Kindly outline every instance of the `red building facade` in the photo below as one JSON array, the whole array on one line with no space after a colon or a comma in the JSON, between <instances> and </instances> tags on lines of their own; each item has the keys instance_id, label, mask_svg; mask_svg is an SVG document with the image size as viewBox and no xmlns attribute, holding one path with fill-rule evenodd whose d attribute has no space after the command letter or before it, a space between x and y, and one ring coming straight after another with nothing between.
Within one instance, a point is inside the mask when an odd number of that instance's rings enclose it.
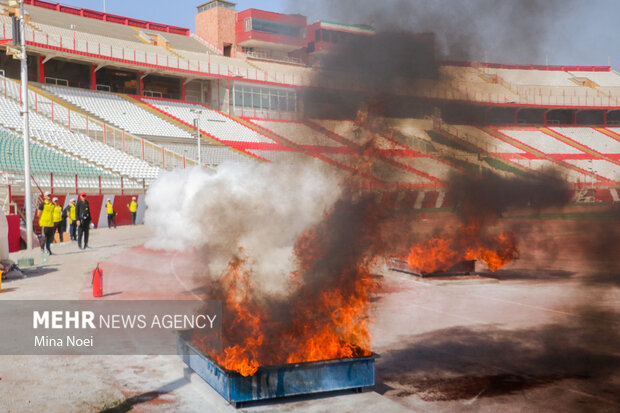
<instances>
[{"instance_id":1,"label":"red building facade","mask_svg":"<svg viewBox=\"0 0 620 413\"><path fill-rule=\"evenodd\" d=\"M362 25L349 25L323 21L319 21L308 26L306 17L298 14L284 14L254 9L236 12L235 3L219 0L213 0L198 6L196 18L196 33L205 40L223 51L223 55L246 55L251 58L303 64L308 62L308 54L329 49L353 37L373 35L374 31L371 27Z\"/></svg>"}]
</instances>

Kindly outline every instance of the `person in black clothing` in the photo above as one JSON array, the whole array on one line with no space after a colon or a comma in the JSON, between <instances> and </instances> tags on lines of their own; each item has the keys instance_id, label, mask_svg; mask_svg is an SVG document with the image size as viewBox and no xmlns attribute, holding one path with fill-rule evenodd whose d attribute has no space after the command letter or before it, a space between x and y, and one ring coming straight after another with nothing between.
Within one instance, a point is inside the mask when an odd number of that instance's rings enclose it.
<instances>
[{"instance_id":1,"label":"person in black clothing","mask_svg":"<svg viewBox=\"0 0 620 413\"><path fill-rule=\"evenodd\" d=\"M85 192L81 192L80 195L80 199L76 205L76 217L78 229L78 247L82 250L82 237L84 241L83 247L84 249L88 247L88 242L90 225L91 221L91 216L89 204L86 198L87 196Z\"/></svg>"},{"instance_id":2,"label":"person in black clothing","mask_svg":"<svg viewBox=\"0 0 620 413\"><path fill-rule=\"evenodd\" d=\"M61 241L62 239L62 234L66 233L67 227L67 220L70 209L70 205L67 206L67 207L62 210L62 220L60 225Z\"/></svg>"}]
</instances>

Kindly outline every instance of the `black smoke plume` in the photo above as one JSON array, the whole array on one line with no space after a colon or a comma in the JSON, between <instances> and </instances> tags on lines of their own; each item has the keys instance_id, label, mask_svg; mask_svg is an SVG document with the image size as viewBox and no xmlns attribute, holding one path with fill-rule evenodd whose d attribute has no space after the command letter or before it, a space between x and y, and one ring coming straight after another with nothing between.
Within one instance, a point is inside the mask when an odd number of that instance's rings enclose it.
<instances>
[{"instance_id":1,"label":"black smoke plume","mask_svg":"<svg viewBox=\"0 0 620 413\"><path fill-rule=\"evenodd\" d=\"M505 63L539 63L549 30L566 16L575 0L477 0L459 1L437 0L433 1L389 0L378 2L371 0L351 0L312 2L312 15L345 23L363 23L372 25L376 30L376 36L361 36L349 42L340 42L334 50L319 57L313 87L303 92L304 110L308 117L350 118L355 116L355 111L370 104L381 115L396 117L423 117L432 113L435 104L426 100L413 98L417 80L437 82L446 86L451 81L440 73L440 61L486 61L493 60ZM304 11L304 5L294 1L289 8ZM311 38L316 34L308 33Z\"/></svg>"},{"instance_id":2,"label":"black smoke plume","mask_svg":"<svg viewBox=\"0 0 620 413\"><path fill-rule=\"evenodd\" d=\"M572 192L567 183L560 177L552 174L548 175L532 175L524 177L517 177L505 178L489 172L485 172L480 176L474 176L462 174L454 175L448 181L447 192L456 204L456 212L462 219L495 217L499 217L504 213L512 209L524 209L538 211L548 208L557 208L565 206L571 200Z\"/></svg>"},{"instance_id":3,"label":"black smoke plume","mask_svg":"<svg viewBox=\"0 0 620 413\"><path fill-rule=\"evenodd\" d=\"M324 0L311 3L312 10L308 7L308 3L291 0L290 10L297 10L317 18L352 24L369 24L379 32L391 32L432 33L436 34L439 56L444 60L481 60L520 64L543 63L544 51L547 46L546 41L555 26L562 23L565 19L578 12L577 6L579 2L574 0L385 0L380 2L373 0ZM408 43L393 43L390 48L392 56L407 50ZM570 44L569 38L565 44Z\"/></svg>"}]
</instances>

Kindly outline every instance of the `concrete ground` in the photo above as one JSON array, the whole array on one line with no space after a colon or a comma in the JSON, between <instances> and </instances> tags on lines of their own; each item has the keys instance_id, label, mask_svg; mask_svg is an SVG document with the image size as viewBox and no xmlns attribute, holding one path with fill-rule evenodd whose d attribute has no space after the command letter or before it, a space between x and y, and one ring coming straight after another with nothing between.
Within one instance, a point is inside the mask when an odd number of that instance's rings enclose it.
<instances>
[{"instance_id":1,"label":"concrete ground","mask_svg":"<svg viewBox=\"0 0 620 413\"><path fill-rule=\"evenodd\" d=\"M584 244L583 229L565 221L527 221L517 222L530 229L521 241L521 259L483 280L439 281L419 280L411 276L386 270L377 275L382 290L373 301L373 351L381 355L376 364L376 387L359 394L345 392L251 405L239 410L250 412L472 412L620 412L619 279L617 268L606 264L603 258L578 253ZM0 356L0 412L168 412L199 412L236 411L194 374L188 374L178 356ZM104 270L104 299L184 298L199 295L191 255L150 251L141 246L149 236L148 228L141 226L91 231L91 248L80 252L74 244L55 245L48 264L27 270L31 277L4 283L0 300L43 299L90 299L90 271L100 261ZM23 253L10 256L15 261ZM39 263L39 252L32 254Z\"/></svg>"}]
</instances>

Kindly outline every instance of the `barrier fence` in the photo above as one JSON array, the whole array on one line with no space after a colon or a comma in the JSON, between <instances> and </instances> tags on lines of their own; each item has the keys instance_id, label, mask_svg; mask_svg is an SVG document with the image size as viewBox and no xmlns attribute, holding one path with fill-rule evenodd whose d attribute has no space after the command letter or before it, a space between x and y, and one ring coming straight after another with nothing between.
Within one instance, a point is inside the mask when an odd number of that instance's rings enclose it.
<instances>
[{"instance_id":1,"label":"barrier fence","mask_svg":"<svg viewBox=\"0 0 620 413\"><path fill-rule=\"evenodd\" d=\"M45 190L61 193L78 193L85 190L89 193L101 193L104 191L112 193L117 192L122 194L128 190L142 192L146 191L149 183L147 179L132 179L121 176L109 175L94 175L64 174L48 172L35 172L31 174L31 186L39 192ZM11 189L12 194L19 195L24 193L24 176L23 171L5 171L6 178L5 179L6 183Z\"/></svg>"}]
</instances>

